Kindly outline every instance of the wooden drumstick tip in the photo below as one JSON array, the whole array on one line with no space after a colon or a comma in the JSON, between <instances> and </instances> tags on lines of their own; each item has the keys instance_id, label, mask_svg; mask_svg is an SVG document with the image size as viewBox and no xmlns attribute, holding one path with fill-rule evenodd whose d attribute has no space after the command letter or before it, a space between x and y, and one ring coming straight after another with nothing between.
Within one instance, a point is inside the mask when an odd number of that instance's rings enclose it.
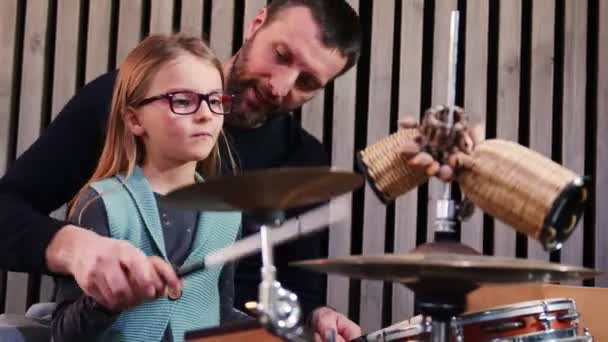
<instances>
[{"instance_id":1,"label":"wooden drumstick tip","mask_svg":"<svg viewBox=\"0 0 608 342\"><path fill-rule=\"evenodd\" d=\"M258 310L258 303L254 301L248 301L250 302L245 303L244 307L249 311L254 314L257 314Z\"/></svg>"}]
</instances>

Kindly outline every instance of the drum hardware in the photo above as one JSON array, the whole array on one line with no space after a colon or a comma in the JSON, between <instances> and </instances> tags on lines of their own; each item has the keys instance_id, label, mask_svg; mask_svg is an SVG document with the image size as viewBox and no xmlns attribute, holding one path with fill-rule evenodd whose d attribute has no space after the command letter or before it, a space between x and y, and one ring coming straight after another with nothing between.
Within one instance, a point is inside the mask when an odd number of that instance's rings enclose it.
<instances>
[{"instance_id":1,"label":"drum hardware","mask_svg":"<svg viewBox=\"0 0 608 342\"><path fill-rule=\"evenodd\" d=\"M207 266L221 264L261 250L262 257L261 280L258 290L258 303L247 305L254 310L260 324L274 335L289 341L309 341L313 338L311 333L300 324L302 311L296 294L283 287L276 279L276 268L274 264L273 251L274 245L296 238L343 219L347 211L338 204L333 206L330 213L329 205L320 206L291 220L286 220L285 210L292 207L317 204L351 191L363 185L364 181L361 175L328 168L286 168L252 172L236 176L219 177L179 189L167 195L163 200L172 205L184 208L213 211L238 211L245 212L259 228L259 233L241 240L232 245L210 254L202 261L177 270L178 275L185 276L193 272L204 270Z\"/></svg>"},{"instance_id":2,"label":"drum hardware","mask_svg":"<svg viewBox=\"0 0 608 342\"><path fill-rule=\"evenodd\" d=\"M567 314L562 314L557 316L556 319L559 321L571 321L578 320L580 317L581 316L577 313L565 313Z\"/></svg>"},{"instance_id":3,"label":"drum hardware","mask_svg":"<svg viewBox=\"0 0 608 342\"><path fill-rule=\"evenodd\" d=\"M499 323L498 325L494 326L490 326L482 327L482 330L487 333L491 333L502 332L506 331L519 329L525 326L525 322L520 321L517 321L513 322L509 322Z\"/></svg>"}]
</instances>

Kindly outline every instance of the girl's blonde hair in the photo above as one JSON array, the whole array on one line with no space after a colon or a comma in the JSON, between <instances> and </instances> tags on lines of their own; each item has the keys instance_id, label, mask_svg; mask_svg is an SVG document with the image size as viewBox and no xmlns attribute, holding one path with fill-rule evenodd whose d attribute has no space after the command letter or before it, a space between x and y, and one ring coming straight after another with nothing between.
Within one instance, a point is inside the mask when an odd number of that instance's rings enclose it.
<instances>
[{"instance_id":1,"label":"girl's blonde hair","mask_svg":"<svg viewBox=\"0 0 608 342\"><path fill-rule=\"evenodd\" d=\"M145 153L142 142L139 137L133 135L126 124L124 116L130 108L144 99L154 77L163 65L175 59L184 53L188 53L209 63L216 68L220 75L224 88L225 82L221 63L214 53L201 38L183 34L173 34L171 35L153 35L146 38L134 49L127 56L120 66L114 86L111 109L109 116L104 146L97 166L92 176L72 201L72 205L77 202L83 191L96 181L124 173L129 177L137 164L142 161ZM214 176L221 167L219 143L225 144L225 149L228 153L231 170L236 171L235 163L231 154L228 142L222 130L219 139L206 159L198 163L197 170L205 176Z\"/></svg>"}]
</instances>

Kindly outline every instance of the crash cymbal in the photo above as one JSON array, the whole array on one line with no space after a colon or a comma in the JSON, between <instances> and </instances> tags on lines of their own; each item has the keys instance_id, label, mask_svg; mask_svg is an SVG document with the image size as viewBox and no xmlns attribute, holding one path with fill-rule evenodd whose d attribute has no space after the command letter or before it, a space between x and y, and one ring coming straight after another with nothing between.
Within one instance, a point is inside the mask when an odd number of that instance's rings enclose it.
<instances>
[{"instance_id":1,"label":"crash cymbal","mask_svg":"<svg viewBox=\"0 0 608 342\"><path fill-rule=\"evenodd\" d=\"M281 210L323 202L344 193L352 191L364 185L364 177L352 172L340 171L324 167L307 167L305 168L283 168L249 172L241 175L225 176L210 179L204 182L185 187L170 193L163 199L167 204L190 209L217 211L248 211Z\"/></svg>"},{"instance_id":2,"label":"crash cymbal","mask_svg":"<svg viewBox=\"0 0 608 342\"><path fill-rule=\"evenodd\" d=\"M389 281L401 283L408 286L418 283L432 282L436 284L443 284L447 287L452 286L456 283L476 285L487 283L553 282L591 278L597 276L601 273L591 269L533 260L447 253L412 253L410 254L391 254L375 256L353 256L344 258L308 260L292 263L292 265L298 266L318 272L343 275L354 278Z\"/></svg>"}]
</instances>

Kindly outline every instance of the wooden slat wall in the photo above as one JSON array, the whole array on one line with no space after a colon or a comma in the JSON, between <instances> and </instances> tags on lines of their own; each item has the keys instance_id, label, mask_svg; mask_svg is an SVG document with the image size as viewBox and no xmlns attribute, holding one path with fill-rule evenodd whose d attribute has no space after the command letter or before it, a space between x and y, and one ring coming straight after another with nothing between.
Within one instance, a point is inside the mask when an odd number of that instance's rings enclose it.
<instances>
[{"instance_id":1,"label":"wooden slat wall","mask_svg":"<svg viewBox=\"0 0 608 342\"><path fill-rule=\"evenodd\" d=\"M89 3L88 22L88 29L86 36L85 82L89 82L100 75L108 71L110 60L110 41L112 18L112 1L94 1Z\"/></svg>"},{"instance_id":2,"label":"wooden slat wall","mask_svg":"<svg viewBox=\"0 0 608 342\"><path fill-rule=\"evenodd\" d=\"M189 1L182 1L181 22L180 31L190 34L201 34L203 30L204 5L203 0L193 0Z\"/></svg>"},{"instance_id":3,"label":"wooden slat wall","mask_svg":"<svg viewBox=\"0 0 608 342\"><path fill-rule=\"evenodd\" d=\"M11 154L9 150L11 142L11 130L13 126L12 112L13 106L13 95L17 90L13 88L13 83L15 71L14 65L15 45L17 25L17 0L8 0L0 3L0 13L11 13L11 15L6 15L0 22L0 64L6 66L0 70L0 169L3 174L6 169Z\"/></svg>"},{"instance_id":4,"label":"wooden slat wall","mask_svg":"<svg viewBox=\"0 0 608 342\"><path fill-rule=\"evenodd\" d=\"M370 66L367 136L367 144L372 144L387 136L389 131L391 103L390 99L391 89L393 43L392 39L387 39L387 36L393 36L395 5L392 1L373 1L372 32ZM363 254L382 254L385 249L386 208L375 195L370 186L366 185L365 191L364 210ZM381 281L362 280L361 285L361 296L360 325L364 331L371 331L381 325L382 319L383 285Z\"/></svg>"},{"instance_id":5,"label":"wooden slat wall","mask_svg":"<svg viewBox=\"0 0 608 342\"><path fill-rule=\"evenodd\" d=\"M212 5L211 18L211 27L210 44L216 53L220 60L226 60L232 56L233 34L233 26L234 16L235 0L214 0Z\"/></svg>"},{"instance_id":6,"label":"wooden slat wall","mask_svg":"<svg viewBox=\"0 0 608 342\"><path fill-rule=\"evenodd\" d=\"M7 66L0 71L0 173L4 173L9 164L12 146L11 138L14 127L14 95L18 90L14 88L15 68L14 60L16 45L17 19L17 0L0 2L0 13L11 13L0 21L0 64ZM0 311L6 311L7 279L7 272L0 270Z\"/></svg>"},{"instance_id":7,"label":"wooden slat wall","mask_svg":"<svg viewBox=\"0 0 608 342\"><path fill-rule=\"evenodd\" d=\"M130 1L120 1L118 27L117 49L115 61L117 67L124 59L130 50L134 48L141 39L142 32L143 0L134 0Z\"/></svg>"},{"instance_id":8,"label":"wooden slat wall","mask_svg":"<svg viewBox=\"0 0 608 342\"><path fill-rule=\"evenodd\" d=\"M596 71L597 79L596 83L597 87L597 104L596 111L597 115L596 134L596 141L595 150L597 158L594 167L596 177L595 184L595 216L594 235L590 237L594 242L593 246L595 251L594 262L596 268L608 273L608 228L608 210L605 209L608 202L608 153L607 149L608 143L608 135L604 132L608 132L608 66L604 61L608 60L608 2L604 1L599 1L599 6L598 15L599 31L597 39L597 67ZM608 277L604 277L596 281L596 285L603 286L608 286Z\"/></svg>"},{"instance_id":9,"label":"wooden slat wall","mask_svg":"<svg viewBox=\"0 0 608 342\"><path fill-rule=\"evenodd\" d=\"M608 201L608 152L608 71L603 61L608 60L608 5L606 1L550 0L523 1L447 0L348 0L362 16L366 49L361 56L363 63L336 80L302 109L302 124L330 149L332 162L337 168L353 170L355 151L377 141L397 129L396 119L408 115L418 116L427 106L446 102L448 46L450 10L459 8L461 17L461 44L457 104L464 106L474 122L483 123L487 136L522 142L578 172L592 175L595 187L590 210L562 251L552 256L552 260L608 270L607 235L608 216L601 206ZM0 64L10 67L0 70L0 174L25 150L80 86L118 65L146 34L179 30L195 34L208 33L211 44L222 59L230 57L266 0L138 0L94 1L88 0L32 1L0 0ZM436 200L442 192L442 185L436 181L400 197L392 206L381 205L370 188L342 199L354 207L351 219L331 227L329 256L336 257L359 253L408 252L421 242L432 241ZM401 286L369 281L354 282L344 277L329 276L327 304L350 315L368 331L410 317L414 312L413 293ZM515 230L478 212L460 228L463 242L486 254L550 259L536 241L516 237ZM0 272L0 311L19 312L25 311L28 275ZM41 301L50 295L48 279L42 278ZM32 275L29 286L35 289L41 281ZM594 284L606 286L608 281L599 278Z\"/></svg>"},{"instance_id":10,"label":"wooden slat wall","mask_svg":"<svg viewBox=\"0 0 608 342\"><path fill-rule=\"evenodd\" d=\"M410 0L402 2L401 17L401 30L400 35L401 41L400 50L399 101L398 112L400 116L408 116L419 117L421 98L422 65L423 22L425 1L421 0ZM411 191L398 198L395 205L395 220L394 249L395 253L407 253L416 247L416 231L418 215L418 207L424 203L418 203L418 191ZM414 311L414 296L412 291L399 284L393 284L393 294L392 321L404 320L411 317Z\"/></svg>"},{"instance_id":11,"label":"wooden slat wall","mask_svg":"<svg viewBox=\"0 0 608 342\"><path fill-rule=\"evenodd\" d=\"M466 11L466 45L466 50L463 55L461 52L460 58L465 58L464 91L464 106L470 115L470 119L474 122L482 123L485 132L487 96L479 96L487 91L487 73L481 70L487 70L488 58L488 25L489 5L488 1L482 0L476 1L469 1ZM481 210L476 210L473 216L467 221L462 223L461 238L462 242L474 248L481 253L483 250L483 214Z\"/></svg>"},{"instance_id":12,"label":"wooden slat wall","mask_svg":"<svg viewBox=\"0 0 608 342\"><path fill-rule=\"evenodd\" d=\"M354 160L352 151L354 150L355 136L356 99L357 77L357 68L353 68L334 82L332 136L335 137L332 142L332 165L343 170L352 170ZM330 226L329 237L331 244L328 253L330 258L350 256L351 248L352 222L350 214L347 220ZM347 277L328 275L327 304L341 312L349 313L349 282ZM339 205L352 203L352 195L348 194L340 199ZM349 4L354 8L359 9L359 0L348 0Z\"/></svg>"},{"instance_id":13,"label":"wooden slat wall","mask_svg":"<svg viewBox=\"0 0 608 342\"><path fill-rule=\"evenodd\" d=\"M500 1L499 17L498 48L497 87L496 110L496 137L513 141L518 141L520 76L521 60L520 56L522 4L521 0ZM516 234L512 229L498 220L494 220L494 255L511 257L515 256L516 244Z\"/></svg>"},{"instance_id":14,"label":"wooden slat wall","mask_svg":"<svg viewBox=\"0 0 608 342\"><path fill-rule=\"evenodd\" d=\"M432 59L433 63L432 74L432 93L431 104L447 104L449 52L450 32L450 21L451 11L457 9L457 0L445 0L443 1L435 2L433 47L433 52ZM427 242L434 241L434 233L436 210L436 200L440 199L444 191L444 185L436 179L429 180L427 220ZM462 58L462 52L458 55Z\"/></svg>"},{"instance_id":15,"label":"wooden slat wall","mask_svg":"<svg viewBox=\"0 0 608 342\"><path fill-rule=\"evenodd\" d=\"M562 148L562 164L580 175L585 173L585 130L586 126L585 105L586 86L587 32L586 20L587 16L587 2L565 1L564 58L563 79L562 130L561 134ZM585 217L583 218L570 238L563 248L561 261L572 265L583 265L583 255L580 251L584 249L583 238Z\"/></svg>"},{"instance_id":16,"label":"wooden slat wall","mask_svg":"<svg viewBox=\"0 0 608 342\"><path fill-rule=\"evenodd\" d=\"M532 2L532 36L531 51L530 94L529 119L530 126L529 131L529 147L551 158L552 148L552 130L547 128L552 127L553 119L553 98L554 38L555 0L538 0ZM528 239L528 257L532 259L549 259L539 243L532 239Z\"/></svg>"},{"instance_id":17,"label":"wooden slat wall","mask_svg":"<svg viewBox=\"0 0 608 342\"><path fill-rule=\"evenodd\" d=\"M152 0L151 3L150 28L150 34L161 33L170 33L173 31L174 9L174 2L171 0Z\"/></svg>"},{"instance_id":18,"label":"wooden slat wall","mask_svg":"<svg viewBox=\"0 0 608 342\"><path fill-rule=\"evenodd\" d=\"M25 30L23 41L23 53L22 64L21 87L20 92L16 155L22 154L39 135L45 120L46 111L43 107L43 102L46 97L45 92L45 55L47 51L47 35L51 3L42 1L43 2L28 2L26 7ZM9 272L8 276L6 308L6 312L24 312L26 308L27 286L28 278L26 274Z\"/></svg>"}]
</instances>

